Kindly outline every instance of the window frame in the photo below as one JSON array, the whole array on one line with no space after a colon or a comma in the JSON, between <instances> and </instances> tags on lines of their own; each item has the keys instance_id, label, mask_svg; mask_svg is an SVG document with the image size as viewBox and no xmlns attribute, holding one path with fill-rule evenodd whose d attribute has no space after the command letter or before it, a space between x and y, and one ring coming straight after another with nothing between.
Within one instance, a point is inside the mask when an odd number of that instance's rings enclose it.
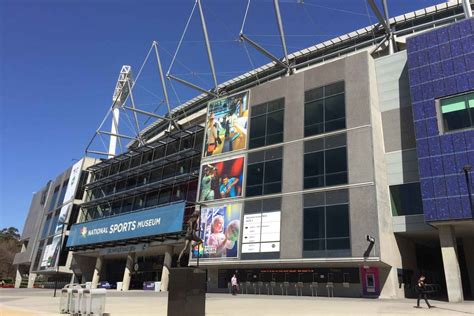
<instances>
[{"instance_id":1,"label":"window frame","mask_svg":"<svg viewBox=\"0 0 474 316\"><path fill-rule=\"evenodd\" d=\"M435 104L437 117L438 129L440 132L440 134L448 134L465 131L467 130L474 129L474 115L471 114L468 95L472 95L474 101L474 90L469 91L458 94L448 96L436 99ZM452 99L458 97L464 97L465 110L469 118L471 126L462 128L449 130L446 126L442 110L442 101ZM474 112L474 106L473 108Z\"/></svg>"},{"instance_id":2,"label":"window frame","mask_svg":"<svg viewBox=\"0 0 474 316\"><path fill-rule=\"evenodd\" d=\"M254 149L279 144L284 142L285 118L285 108L286 100L284 96L280 98L274 99L269 101L254 105L250 107L250 115L248 143L248 149ZM278 114L282 113L281 123L282 127L280 132L269 134L268 135L269 115ZM256 119L260 119L258 118L264 119L265 123L263 136L256 137L252 137L253 126ZM281 140L274 142L268 141L273 137L278 136L281 135ZM265 107L265 110L261 112L255 113L256 108L261 108ZM255 145L255 140L260 140L263 139L263 143ZM273 107L277 106L277 109L273 109ZM281 105L278 104L281 102Z\"/></svg>"}]
</instances>

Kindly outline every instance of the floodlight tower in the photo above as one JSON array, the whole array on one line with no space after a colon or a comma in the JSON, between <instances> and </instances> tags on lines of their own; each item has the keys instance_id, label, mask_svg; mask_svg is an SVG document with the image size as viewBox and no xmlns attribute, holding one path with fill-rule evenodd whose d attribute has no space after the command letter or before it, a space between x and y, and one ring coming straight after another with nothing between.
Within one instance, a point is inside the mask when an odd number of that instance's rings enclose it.
<instances>
[{"instance_id":1,"label":"floodlight tower","mask_svg":"<svg viewBox=\"0 0 474 316\"><path fill-rule=\"evenodd\" d=\"M108 154L108 158L114 157L116 152L117 136L119 135L118 126L120 114L120 109L124 104L130 92L130 89L133 85L131 66L127 65L123 65L120 72L114 92L112 99L113 100L112 111L112 123L111 127L109 147Z\"/></svg>"}]
</instances>

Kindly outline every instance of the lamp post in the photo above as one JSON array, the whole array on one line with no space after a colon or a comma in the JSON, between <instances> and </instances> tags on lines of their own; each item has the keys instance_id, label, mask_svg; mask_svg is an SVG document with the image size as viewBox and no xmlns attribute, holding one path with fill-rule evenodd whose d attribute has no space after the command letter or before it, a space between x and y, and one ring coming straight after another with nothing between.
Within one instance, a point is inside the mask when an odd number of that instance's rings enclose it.
<instances>
[{"instance_id":1,"label":"lamp post","mask_svg":"<svg viewBox=\"0 0 474 316\"><path fill-rule=\"evenodd\" d=\"M59 269L59 261L61 253L62 247L63 238L64 234L64 229L67 224L68 226L68 223L66 222L57 222L62 225L61 233L60 238L58 253L57 257L56 266L55 282L54 291L53 297L56 297L57 285L58 281Z\"/></svg>"},{"instance_id":2,"label":"lamp post","mask_svg":"<svg viewBox=\"0 0 474 316\"><path fill-rule=\"evenodd\" d=\"M464 166L463 169L465 175L465 179L468 191L468 195L471 212L471 214L474 218L474 213L472 197L471 184L469 174L471 172L472 168L472 166L468 164Z\"/></svg>"}]
</instances>

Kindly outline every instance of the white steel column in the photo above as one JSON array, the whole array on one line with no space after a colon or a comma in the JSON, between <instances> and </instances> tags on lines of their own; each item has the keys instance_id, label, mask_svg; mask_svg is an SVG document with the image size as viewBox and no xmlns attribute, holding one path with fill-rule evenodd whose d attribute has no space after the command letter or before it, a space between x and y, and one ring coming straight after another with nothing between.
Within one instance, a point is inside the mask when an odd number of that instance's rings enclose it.
<instances>
[{"instance_id":1,"label":"white steel column","mask_svg":"<svg viewBox=\"0 0 474 316\"><path fill-rule=\"evenodd\" d=\"M133 268L135 260L135 253L131 253L127 255L127 257L126 264L123 277L122 287L122 291L128 291L129 289L131 278L131 273L133 270Z\"/></svg>"},{"instance_id":2,"label":"white steel column","mask_svg":"<svg viewBox=\"0 0 474 316\"><path fill-rule=\"evenodd\" d=\"M103 258L100 256L98 257L97 257L92 280L91 288L95 289L98 285L100 279L100 275L103 262Z\"/></svg>"},{"instance_id":3,"label":"white steel column","mask_svg":"<svg viewBox=\"0 0 474 316\"><path fill-rule=\"evenodd\" d=\"M168 291L169 277L170 272L169 269L171 267L172 261L172 257L174 249L175 248L171 246L167 246L165 253L161 278L161 286L160 290L163 291Z\"/></svg>"},{"instance_id":4,"label":"white steel column","mask_svg":"<svg viewBox=\"0 0 474 316\"><path fill-rule=\"evenodd\" d=\"M461 302L464 300L460 269L458 260L456 240L454 228L452 225L438 226L443 263L449 302Z\"/></svg>"}]
</instances>

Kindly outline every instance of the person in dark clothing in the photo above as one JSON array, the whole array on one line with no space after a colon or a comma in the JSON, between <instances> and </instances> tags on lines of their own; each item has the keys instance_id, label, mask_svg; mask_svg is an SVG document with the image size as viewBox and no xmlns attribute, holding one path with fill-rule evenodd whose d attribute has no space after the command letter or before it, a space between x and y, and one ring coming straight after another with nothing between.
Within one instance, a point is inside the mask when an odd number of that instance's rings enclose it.
<instances>
[{"instance_id":1,"label":"person in dark clothing","mask_svg":"<svg viewBox=\"0 0 474 316\"><path fill-rule=\"evenodd\" d=\"M416 287L417 295L418 296L417 301L417 306L414 307L417 308L421 308L420 305L420 299L423 297L428 307L428 308L432 308L433 306L430 305L428 301L427 296L425 289L425 276L422 274L418 280Z\"/></svg>"}]
</instances>

